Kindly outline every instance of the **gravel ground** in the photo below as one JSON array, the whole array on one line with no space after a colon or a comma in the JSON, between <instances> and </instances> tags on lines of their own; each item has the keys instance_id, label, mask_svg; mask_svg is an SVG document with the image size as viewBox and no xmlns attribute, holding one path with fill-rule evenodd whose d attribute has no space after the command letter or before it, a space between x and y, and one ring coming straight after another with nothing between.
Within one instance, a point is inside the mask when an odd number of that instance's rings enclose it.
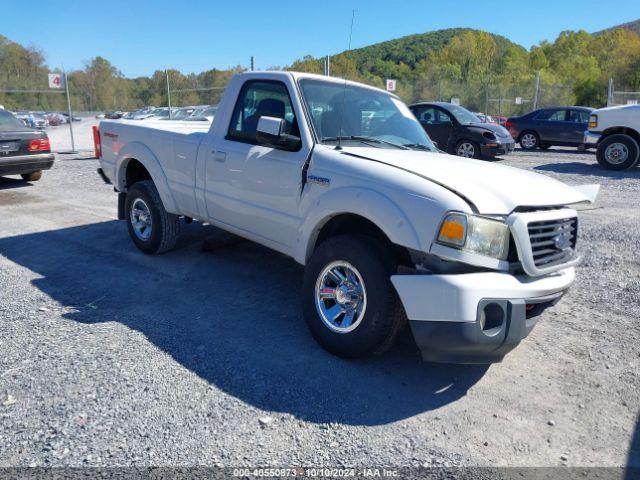
<instances>
[{"instance_id":1,"label":"gravel ground","mask_svg":"<svg viewBox=\"0 0 640 480\"><path fill-rule=\"evenodd\" d=\"M202 240L213 229L191 224L177 251L153 258L136 251L122 222L115 221L116 195L95 175L97 161L81 155L59 155L54 168L33 185L0 178L0 466L174 466L207 465L242 466L343 465L640 466L639 394L640 390L640 214L640 170L612 173L599 169L592 153L579 154L566 149L536 153L514 152L503 163L534 170L572 184L601 183L602 188L597 207L582 212L580 249L584 257L574 288L558 305L546 311L531 335L501 363L488 367L423 364L408 332L387 355L360 361L344 361L327 355L310 337L301 317L298 293L303 269L291 260L248 242L213 252L202 251Z\"/></svg>"},{"instance_id":2,"label":"gravel ground","mask_svg":"<svg viewBox=\"0 0 640 480\"><path fill-rule=\"evenodd\" d=\"M80 121L75 121L72 123L74 138L74 146L77 151L93 151L93 145L92 126L96 125L101 121L93 117L81 117ZM48 127L46 131L51 143L52 151L57 152L68 152L72 151L71 136L69 126L70 125L66 124L53 127Z\"/></svg>"}]
</instances>

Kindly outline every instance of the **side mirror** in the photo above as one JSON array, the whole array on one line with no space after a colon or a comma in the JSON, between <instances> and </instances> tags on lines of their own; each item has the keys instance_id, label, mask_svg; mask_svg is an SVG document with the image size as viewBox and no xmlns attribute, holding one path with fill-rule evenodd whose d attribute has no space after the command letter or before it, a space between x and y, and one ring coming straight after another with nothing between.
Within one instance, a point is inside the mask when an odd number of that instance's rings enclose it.
<instances>
[{"instance_id":1,"label":"side mirror","mask_svg":"<svg viewBox=\"0 0 640 480\"><path fill-rule=\"evenodd\" d=\"M256 133L256 139L258 143L289 151L295 151L299 149L301 144L301 139L296 136L284 133L285 121L286 120L274 117L261 116L258 122Z\"/></svg>"}]
</instances>

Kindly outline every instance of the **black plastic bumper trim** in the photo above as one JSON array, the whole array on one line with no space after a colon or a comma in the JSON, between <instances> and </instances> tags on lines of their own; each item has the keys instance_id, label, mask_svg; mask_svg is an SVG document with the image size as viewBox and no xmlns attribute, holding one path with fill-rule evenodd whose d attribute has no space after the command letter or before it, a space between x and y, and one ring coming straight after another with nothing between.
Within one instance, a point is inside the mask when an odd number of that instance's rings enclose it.
<instances>
[{"instance_id":1,"label":"black plastic bumper trim","mask_svg":"<svg viewBox=\"0 0 640 480\"><path fill-rule=\"evenodd\" d=\"M26 173L42 170L47 170L51 168L54 162L54 154L49 153L47 154L39 154L8 157L0 157L0 175L10 175Z\"/></svg>"},{"instance_id":2,"label":"black plastic bumper trim","mask_svg":"<svg viewBox=\"0 0 640 480\"><path fill-rule=\"evenodd\" d=\"M415 341L421 352L424 361L443 363L468 364L483 364L499 362L524 339L528 336L537 322L537 316L546 308L556 303L562 296L563 292L543 299L484 299L478 303L478 314L475 322L422 321L411 320L410 325ZM503 319L500 326L485 330L481 326L481 313L488 304L496 304L503 311ZM527 315L527 304L535 304L536 315Z\"/></svg>"}]
</instances>

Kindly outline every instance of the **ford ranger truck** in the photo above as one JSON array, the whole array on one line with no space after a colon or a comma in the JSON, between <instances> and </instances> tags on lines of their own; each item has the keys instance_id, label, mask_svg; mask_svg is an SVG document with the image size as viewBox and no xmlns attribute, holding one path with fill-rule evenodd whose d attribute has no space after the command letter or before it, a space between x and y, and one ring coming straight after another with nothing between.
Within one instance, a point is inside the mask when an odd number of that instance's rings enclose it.
<instances>
[{"instance_id":1,"label":"ford ranger truck","mask_svg":"<svg viewBox=\"0 0 640 480\"><path fill-rule=\"evenodd\" d=\"M145 253L158 254L174 248L182 222L195 220L208 223L292 257L306 268L301 290L303 314L312 335L323 348L340 357L351 358L387 350L407 321L425 361L464 363L498 362L530 333L540 313L560 300L574 282L578 228L576 205L594 200L598 186L570 187L558 181L527 171L440 153L405 104L395 95L372 87L339 79L294 72L248 72L234 76L227 87L212 125L175 121L101 121L99 128L101 174L119 191L119 218L125 219L132 242Z\"/></svg>"},{"instance_id":2,"label":"ford ranger truck","mask_svg":"<svg viewBox=\"0 0 640 480\"><path fill-rule=\"evenodd\" d=\"M589 120L588 129L585 133L584 138L585 143L595 144L597 148L596 155L598 163L605 168L611 170L622 170L631 168L638 164L640 156L640 105L626 105L599 109L592 112Z\"/></svg>"}]
</instances>

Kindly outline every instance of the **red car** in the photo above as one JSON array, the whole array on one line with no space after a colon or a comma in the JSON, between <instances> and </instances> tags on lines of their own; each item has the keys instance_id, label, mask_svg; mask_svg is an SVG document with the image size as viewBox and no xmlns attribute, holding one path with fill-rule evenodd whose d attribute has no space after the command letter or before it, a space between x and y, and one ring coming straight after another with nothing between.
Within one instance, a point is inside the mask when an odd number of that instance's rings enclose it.
<instances>
[{"instance_id":1,"label":"red car","mask_svg":"<svg viewBox=\"0 0 640 480\"><path fill-rule=\"evenodd\" d=\"M492 118L500 125L504 127L507 121L507 117L501 116L492 116Z\"/></svg>"}]
</instances>

